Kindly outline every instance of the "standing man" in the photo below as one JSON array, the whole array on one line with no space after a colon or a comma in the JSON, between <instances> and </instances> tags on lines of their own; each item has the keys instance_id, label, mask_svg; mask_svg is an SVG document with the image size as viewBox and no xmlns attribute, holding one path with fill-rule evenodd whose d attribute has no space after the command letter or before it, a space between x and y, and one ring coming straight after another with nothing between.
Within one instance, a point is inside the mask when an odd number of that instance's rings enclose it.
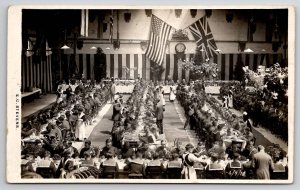
<instances>
[{"instance_id":1,"label":"standing man","mask_svg":"<svg viewBox=\"0 0 300 190\"><path fill-rule=\"evenodd\" d=\"M113 78L112 80L112 84L110 89L111 99L111 103L114 103L116 91L116 86Z\"/></svg>"},{"instance_id":2,"label":"standing man","mask_svg":"<svg viewBox=\"0 0 300 190\"><path fill-rule=\"evenodd\" d=\"M259 145L258 148L258 153L254 154L252 164L252 166L255 170L256 178L259 179L266 179L264 180L270 179L270 169L273 170L274 170L274 165L271 157L269 154L265 153L265 148L261 145Z\"/></svg>"},{"instance_id":3,"label":"standing man","mask_svg":"<svg viewBox=\"0 0 300 190\"><path fill-rule=\"evenodd\" d=\"M163 117L164 108L161 100L159 99L157 100L156 109L155 115L156 117L156 123L159 129L159 134L163 134L163 119L164 115Z\"/></svg>"}]
</instances>

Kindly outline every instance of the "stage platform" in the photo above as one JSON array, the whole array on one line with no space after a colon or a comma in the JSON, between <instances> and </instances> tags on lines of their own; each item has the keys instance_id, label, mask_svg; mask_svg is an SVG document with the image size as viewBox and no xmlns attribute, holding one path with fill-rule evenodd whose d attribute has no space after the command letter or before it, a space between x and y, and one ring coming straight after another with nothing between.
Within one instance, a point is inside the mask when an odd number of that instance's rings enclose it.
<instances>
[{"instance_id":1,"label":"stage platform","mask_svg":"<svg viewBox=\"0 0 300 190\"><path fill-rule=\"evenodd\" d=\"M41 98L35 99L32 102L26 103L22 106L22 123L26 121L27 119L27 118L43 109L45 109L53 105L53 103L55 103L57 96L54 94L46 94L48 95L43 95L39 97Z\"/></svg>"}]
</instances>

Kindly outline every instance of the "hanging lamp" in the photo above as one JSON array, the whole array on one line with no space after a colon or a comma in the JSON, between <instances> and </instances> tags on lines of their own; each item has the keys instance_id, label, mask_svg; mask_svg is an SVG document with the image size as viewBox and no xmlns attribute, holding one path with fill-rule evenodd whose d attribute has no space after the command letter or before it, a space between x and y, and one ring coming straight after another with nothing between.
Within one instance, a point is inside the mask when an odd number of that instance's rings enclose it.
<instances>
[{"instance_id":1,"label":"hanging lamp","mask_svg":"<svg viewBox=\"0 0 300 190\"><path fill-rule=\"evenodd\" d=\"M66 31L65 29L65 34L64 45L60 48L63 49L70 49L70 47L66 45Z\"/></svg>"}]
</instances>

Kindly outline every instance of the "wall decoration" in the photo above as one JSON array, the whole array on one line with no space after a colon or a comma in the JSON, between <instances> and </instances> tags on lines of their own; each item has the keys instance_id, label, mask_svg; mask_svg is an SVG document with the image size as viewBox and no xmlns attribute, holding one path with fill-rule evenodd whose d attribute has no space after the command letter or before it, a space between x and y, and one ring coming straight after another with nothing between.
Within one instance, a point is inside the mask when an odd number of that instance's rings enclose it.
<instances>
[{"instance_id":1,"label":"wall decoration","mask_svg":"<svg viewBox=\"0 0 300 190\"><path fill-rule=\"evenodd\" d=\"M272 48L273 52L277 52L281 45L281 42L273 42L272 44Z\"/></svg>"},{"instance_id":2,"label":"wall decoration","mask_svg":"<svg viewBox=\"0 0 300 190\"><path fill-rule=\"evenodd\" d=\"M189 40L187 31L186 30L178 29L180 30L175 30L173 34L172 35L172 40L179 41L187 41Z\"/></svg>"},{"instance_id":3,"label":"wall decoration","mask_svg":"<svg viewBox=\"0 0 300 190\"><path fill-rule=\"evenodd\" d=\"M113 46L114 50L118 50L120 47L120 40L114 40L113 42Z\"/></svg>"},{"instance_id":4,"label":"wall decoration","mask_svg":"<svg viewBox=\"0 0 300 190\"><path fill-rule=\"evenodd\" d=\"M141 49L144 51L146 50L148 45L148 41L141 41L140 44Z\"/></svg>"},{"instance_id":5,"label":"wall decoration","mask_svg":"<svg viewBox=\"0 0 300 190\"><path fill-rule=\"evenodd\" d=\"M77 40L76 46L77 44L77 49L80 49L78 50L82 49L84 43L83 40L79 39L81 40Z\"/></svg>"},{"instance_id":6,"label":"wall decoration","mask_svg":"<svg viewBox=\"0 0 300 190\"><path fill-rule=\"evenodd\" d=\"M226 19L227 23L232 23L233 19L233 15L234 16L232 12L228 12L227 14L226 12Z\"/></svg>"},{"instance_id":7,"label":"wall decoration","mask_svg":"<svg viewBox=\"0 0 300 190\"><path fill-rule=\"evenodd\" d=\"M205 12L206 17L209 18L212 14L212 10L210 9L206 9Z\"/></svg>"},{"instance_id":8,"label":"wall decoration","mask_svg":"<svg viewBox=\"0 0 300 190\"><path fill-rule=\"evenodd\" d=\"M194 18L195 18L197 14L197 9L190 9L190 13L193 19Z\"/></svg>"},{"instance_id":9,"label":"wall decoration","mask_svg":"<svg viewBox=\"0 0 300 190\"><path fill-rule=\"evenodd\" d=\"M212 58L216 56L217 54L216 50L218 49L212 33L212 31L210 27L206 16L204 16L192 24L188 27L195 40L197 47L202 53L202 57L204 60Z\"/></svg>"},{"instance_id":10,"label":"wall decoration","mask_svg":"<svg viewBox=\"0 0 300 190\"><path fill-rule=\"evenodd\" d=\"M238 51L240 52L244 52L246 46L246 42L239 42L238 47Z\"/></svg>"},{"instance_id":11,"label":"wall decoration","mask_svg":"<svg viewBox=\"0 0 300 190\"><path fill-rule=\"evenodd\" d=\"M149 45L146 51L146 56L156 63L160 65L162 64L164 56L165 55L167 42L171 33L172 26L169 25L165 22L159 18L154 15L152 15L151 21Z\"/></svg>"},{"instance_id":12,"label":"wall decoration","mask_svg":"<svg viewBox=\"0 0 300 190\"><path fill-rule=\"evenodd\" d=\"M182 9L175 9L175 14L176 18L179 18L180 17L182 13Z\"/></svg>"},{"instance_id":13,"label":"wall decoration","mask_svg":"<svg viewBox=\"0 0 300 190\"><path fill-rule=\"evenodd\" d=\"M145 9L145 13L147 17L151 17L152 13L152 9Z\"/></svg>"},{"instance_id":14,"label":"wall decoration","mask_svg":"<svg viewBox=\"0 0 300 190\"><path fill-rule=\"evenodd\" d=\"M176 43L175 49L177 56L178 59L182 59L186 49L186 47L184 43L178 43L177 45Z\"/></svg>"},{"instance_id":15,"label":"wall decoration","mask_svg":"<svg viewBox=\"0 0 300 190\"><path fill-rule=\"evenodd\" d=\"M131 19L131 13L130 12L126 12L125 14L124 12L124 18L125 22L129 23Z\"/></svg>"}]
</instances>

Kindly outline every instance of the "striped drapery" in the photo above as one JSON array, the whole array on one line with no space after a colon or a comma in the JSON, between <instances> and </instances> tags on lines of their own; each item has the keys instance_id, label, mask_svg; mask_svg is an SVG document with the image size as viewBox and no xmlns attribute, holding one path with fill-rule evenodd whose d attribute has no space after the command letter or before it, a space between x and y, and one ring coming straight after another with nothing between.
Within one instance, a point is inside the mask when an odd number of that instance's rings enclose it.
<instances>
[{"instance_id":1,"label":"striped drapery","mask_svg":"<svg viewBox=\"0 0 300 190\"><path fill-rule=\"evenodd\" d=\"M150 80L151 78L150 65L153 63L143 54L106 54L106 76L111 77L123 79L132 79L137 78L139 74L143 79ZM257 69L258 65L263 65L269 67L277 62L281 63L283 59L282 54L218 54L214 62L218 64L218 66L220 73L220 80L233 80L234 71L237 63L242 63L250 69L255 70ZM166 54L163 61L162 65L165 69L162 75L162 80L166 80L168 76L175 81L184 79L189 80L190 72L182 68L179 62L176 54ZM78 69L79 67L79 72L84 74L85 78L93 80L94 76L95 54L77 54L75 58ZM183 60L189 58L193 58L195 54L186 54L183 56ZM66 54L69 62L71 54ZM125 67L129 68L129 71L127 73Z\"/></svg>"},{"instance_id":2,"label":"striped drapery","mask_svg":"<svg viewBox=\"0 0 300 190\"><path fill-rule=\"evenodd\" d=\"M243 63L244 66L248 66L250 70L256 70L259 65L263 65L267 68L271 66L277 62L282 63L283 59L283 55L281 54L219 54L216 58L215 63L217 63L219 71L220 71L220 79L223 80L233 80L235 67L236 67L237 63Z\"/></svg>"},{"instance_id":3,"label":"striped drapery","mask_svg":"<svg viewBox=\"0 0 300 190\"><path fill-rule=\"evenodd\" d=\"M51 56L46 56L46 60L42 60L36 61L33 56L28 57L24 56L22 57L22 61L21 70L22 68L21 74L22 72L21 79L21 83L22 85L21 90L22 92L26 90L26 88L30 87L34 87L42 89L43 92L52 92L53 88L52 79Z\"/></svg>"}]
</instances>

